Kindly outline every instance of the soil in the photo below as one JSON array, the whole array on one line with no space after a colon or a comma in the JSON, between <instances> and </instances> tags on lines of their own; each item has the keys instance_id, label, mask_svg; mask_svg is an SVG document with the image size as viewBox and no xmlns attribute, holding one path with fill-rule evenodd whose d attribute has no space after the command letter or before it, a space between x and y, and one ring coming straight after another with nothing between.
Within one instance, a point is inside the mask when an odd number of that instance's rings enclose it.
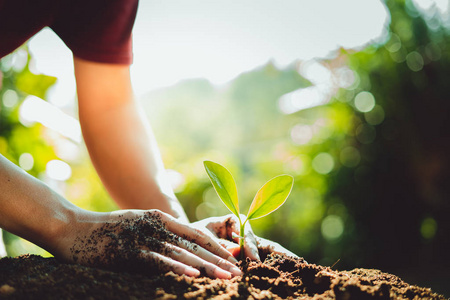
<instances>
[{"instance_id":1,"label":"soil","mask_svg":"<svg viewBox=\"0 0 450 300\"><path fill-rule=\"evenodd\" d=\"M164 225L159 221L147 217L132 221L125 219L119 222L108 224L88 237L78 242L72 251L75 258L92 266L65 263L53 258L45 258L34 255L26 255L13 258L4 258L0 260L0 299L232 299L359 299L448 299L427 288L410 285L394 275L371 269L356 269L349 271L337 271L327 267L308 263L303 259L268 253L266 249L260 249L261 262L248 260L238 263L244 275L228 279L214 279L204 276L195 278L161 271L157 262L153 264L142 264L133 250L138 246L153 242L152 251L165 252L161 240L176 242L177 237L164 231ZM98 250L107 254L101 260L91 259ZM115 263L115 268L104 269L109 263ZM114 249L120 249L120 253L127 252L125 256L117 254ZM97 240L100 235L105 240Z\"/></svg>"},{"instance_id":2,"label":"soil","mask_svg":"<svg viewBox=\"0 0 450 300\"><path fill-rule=\"evenodd\" d=\"M11 299L207 299L358 299L447 299L443 296L434 293L429 289L410 285L393 275L370 269L355 269L351 271L336 271L326 267L307 263L303 260L277 255L268 255L263 262L247 262L241 265L245 274L228 280L203 277L195 278L177 275L171 272L151 276L137 273L113 271L73 264L65 264L53 258L45 258L34 255L25 255L14 258L4 258L0 260L0 298Z\"/></svg>"}]
</instances>

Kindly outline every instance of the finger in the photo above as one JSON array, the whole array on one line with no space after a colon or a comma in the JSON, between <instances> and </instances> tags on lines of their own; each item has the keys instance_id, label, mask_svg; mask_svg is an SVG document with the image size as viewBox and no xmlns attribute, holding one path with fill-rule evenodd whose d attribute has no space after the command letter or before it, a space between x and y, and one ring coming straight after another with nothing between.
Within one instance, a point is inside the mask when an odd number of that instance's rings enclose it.
<instances>
[{"instance_id":1,"label":"finger","mask_svg":"<svg viewBox=\"0 0 450 300\"><path fill-rule=\"evenodd\" d=\"M219 239L219 237L216 233L206 226L204 228L208 229L203 231L203 232L209 236L214 239ZM194 227L197 228L200 230L201 230L201 227Z\"/></svg>"},{"instance_id":2,"label":"finger","mask_svg":"<svg viewBox=\"0 0 450 300\"><path fill-rule=\"evenodd\" d=\"M239 244L226 240L222 240L224 239L220 240L219 239L219 243L223 246L236 258L238 258L240 253L240 248Z\"/></svg>"},{"instance_id":3,"label":"finger","mask_svg":"<svg viewBox=\"0 0 450 300\"><path fill-rule=\"evenodd\" d=\"M226 221L222 220L224 219L220 217L210 217L210 218L203 220L206 222L204 226L206 228L211 232L214 237L219 238L226 238Z\"/></svg>"},{"instance_id":4,"label":"finger","mask_svg":"<svg viewBox=\"0 0 450 300\"><path fill-rule=\"evenodd\" d=\"M242 275L240 269L230 262L222 258L217 256L203 248L196 245L186 240L181 239L177 245L182 248L194 254L198 257L219 267L227 271L236 276ZM167 246L171 246L168 243Z\"/></svg>"},{"instance_id":5,"label":"finger","mask_svg":"<svg viewBox=\"0 0 450 300\"><path fill-rule=\"evenodd\" d=\"M197 277L200 275L200 271L192 267L181 262L177 261L158 253L145 250L142 250L140 254L141 259L145 261L150 261L154 262L158 264L160 270L164 272L172 271L177 274L181 275L185 275L193 277Z\"/></svg>"},{"instance_id":6,"label":"finger","mask_svg":"<svg viewBox=\"0 0 450 300\"><path fill-rule=\"evenodd\" d=\"M260 260L259 253L257 245L256 237L252 230L251 225L247 222L246 222L244 230L244 253L246 257L248 257L253 260ZM232 236L234 231L238 236L241 234L238 230L236 224L238 223L233 223L230 227L230 231L231 231L230 235ZM239 243L240 237L235 237L232 239L237 243Z\"/></svg>"},{"instance_id":7,"label":"finger","mask_svg":"<svg viewBox=\"0 0 450 300\"><path fill-rule=\"evenodd\" d=\"M181 223L171 216L165 213L161 214L161 218L165 224L167 229L175 234L192 242L229 261L233 263L237 263L237 260L223 247L214 239L199 229L193 228L190 225Z\"/></svg>"},{"instance_id":8,"label":"finger","mask_svg":"<svg viewBox=\"0 0 450 300\"><path fill-rule=\"evenodd\" d=\"M236 248L234 247L239 247L239 244L236 243L228 240L222 239L218 239L218 243L227 249Z\"/></svg>"},{"instance_id":9,"label":"finger","mask_svg":"<svg viewBox=\"0 0 450 300\"><path fill-rule=\"evenodd\" d=\"M297 257L299 256L283 247L279 244L275 242L262 238L259 237L257 238L259 246L262 248L268 249L269 251L273 253L284 254L288 256Z\"/></svg>"},{"instance_id":10,"label":"finger","mask_svg":"<svg viewBox=\"0 0 450 300\"><path fill-rule=\"evenodd\" d=\"M245 231L244 246L244 252L246 256L253 260L260 260L256 237L252 230L252 229L249 223L247 221L247 223L244 230Z\"/></svg>"},{"instance_id":11,"label":"finger","mask_svg":"<svg viewBox=\"0 0 450 300\"><path fill-rule=\"evenodd\" d=\"M171 258L184 264L186 264L196 268L204 270L207 275L214 278L231 279L232 275L231 273L212 263L205 260L182 248L172 244L166 244L166 250L164 254ZM222 259L221 259L223 263L229 263Z\"/></svg>"},{"instance_id":12,"label":"finger","mask_svg":"<svg viewBox=\"0 0 450 300\"><path fill-rule=\"evenodd\" d=\"M234 215L230 215L226 222L227 231L227 235L226 238L231 240L239 244L239 239L238 237L234 237L233 233L234 233L238 236L240 236L240 225L238 218ZM243 215L241 215L241 219L244 220L245 220L246 217Z\"/></svg>"}]
</instances>

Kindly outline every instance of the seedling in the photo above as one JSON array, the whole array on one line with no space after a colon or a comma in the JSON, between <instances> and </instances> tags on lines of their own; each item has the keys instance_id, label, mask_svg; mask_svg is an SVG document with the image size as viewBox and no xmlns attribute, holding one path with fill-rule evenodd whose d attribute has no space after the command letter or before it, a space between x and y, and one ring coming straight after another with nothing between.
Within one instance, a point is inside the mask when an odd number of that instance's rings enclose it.
<instances>
[{"instance_id":1,"label":"seedling","mask_svg":"<svg viewBox=\"0 0 450 300\"><path fill-rule=\"evenodd\" d=\"M204 161L204 165L207 173L219 197L226 206L238 219L240 224L239 245L241 258L244 258L244 232L246 221L257 219L267 215L271 213L283 205L290 193L293 186L293 177L289 175L282 175L275 177L267 182L256 194L251 204L245 220L241 220L236 184L232 175L226 168L219 164L211 161Z\"/></svg>"}]
</instances>

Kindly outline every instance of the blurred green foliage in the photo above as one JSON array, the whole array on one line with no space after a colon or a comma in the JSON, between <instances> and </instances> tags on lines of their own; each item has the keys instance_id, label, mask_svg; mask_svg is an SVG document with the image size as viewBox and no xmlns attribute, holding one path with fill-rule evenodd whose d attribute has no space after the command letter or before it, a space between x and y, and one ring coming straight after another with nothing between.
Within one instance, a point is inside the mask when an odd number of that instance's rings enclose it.
<instances>
[{"instance_id":1,"label":"blurred green foliage","mask_svg":"<svg viewBox=\"0 0 450 300\"><path fill-rule=\"evenodd\" d=\"M27 96L32 95L45 99L48 89L56 82L56 78L40 74L34 74L29 67L31 60L26 47L22 47L0 61L0 72L2 83L0 87L0 153L14 163L22 167L30 174L40 179L60 193L64 195L74 203L84 208L97 211L109 211L117 208L105 191L93 168L88 162L88 156L85 149L75 144L67 138L58 134L38 123L24 120L21 111L21 107ZM4 238L8 254L14 256L30 252L47 256L51 256L46 251L18 237L6 232ZM70 179L66 181L54 180L47 175L47 163L53 160L65 160L70 163L72 175ZM67 144L78 148L76 155L71 159L66 159Z\"/></svg>"},{"instance_id":2,"label":"blurred green foliage","mask_svg":"<svg viewBox=\"0 0 450 300\"><path fill-rule=\"evenodd\" d=\"M27 153L35 157L33 165L28 171L31 175L38 177L40 173L45 171L45 166L46 162L56 158L53 148L46 142L43 136L43 128L37 125L29 127L24 126L19 119L19 111L20 105L28 94L32 94L38 96L43 97L48 89L56 80L56 78L42 75L35 75L28 70L29 63L30 59L26 48L22 47L13 54L1 59L0 70L2 77L2 81L0 93L0 118L0 153L14 163L19 165L19 161L22 154ZM20 249L18 252L31 250L41 254L46 255L44 251L30 244L11 235L7 234L4 238L7 245L8 253L17 254L16 249ZM25 92L18 87L27 87Z\"/></svg>"},{"instance_id":3,"label":"blurred green foliage","mask_svg":"<svg viewBox=\"0 0 450 300\"><path fill-rule=\"evenodd\" d=\"M247 207L260 186L274 176L285 173L295 176L295 184L288 201L276 212L251 224L257 234L278 242L313 263L332 265L338 260L337 269L360 267L379 268L399 275L409 282L429 286L442 293L449 292L445 284L450 278L445 269L449 264L449 185L450 124L447 120L450 109L450 77L449 26L434 7L428 12L419 12L410 0L386 0L392 19L384 43L370 45L362 51L339 50L334 58L315 62L328 70L330 81L324 92L327 101L317 102L314 107L283 112L282 98L291 93L315 87L314 82L301 75L304 61L295 63L281 70L271 63L244 74L222 86L215 86L202 79L184 81L174 86L149 93L141 101L154 129L167 168L175 171L175 190L191 221L229 213L221 203L209 181L202 165L203 160L212 160L227 166L236 179L242 208ZM24 126L19 119L20 103L28 93L44 98L54 79L31 73L25 63L21 69L13 66L14 55L2 59L3 84L0 94L0 152L16 164L23 153L31 153L35 164L28 172L55 187L71 201L87 209L106 211L116 208L105 192L88 160L85 149L81 148L75 159L66 160L72 168L72 177L66 182L51 182L43 176L48 161L65 157L58 153L58 143L68 139L51 134L39 124ZM8 249L11 255L35 250L18 249L17 238L7 234ZM13 92L18 100L10 102Z\"/></svg>"}]
</instances>

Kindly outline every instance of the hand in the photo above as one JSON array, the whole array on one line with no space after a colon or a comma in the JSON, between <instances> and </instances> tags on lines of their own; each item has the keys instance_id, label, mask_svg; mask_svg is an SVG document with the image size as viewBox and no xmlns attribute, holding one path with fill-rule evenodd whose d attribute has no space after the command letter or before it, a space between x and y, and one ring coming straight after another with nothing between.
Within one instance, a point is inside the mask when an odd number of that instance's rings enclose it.
<instances>
[{"instance_id":1,"label":"hand","mask_svg":"<svg viewBox=\"0 0 450 300\"><path fill-rule=\"evenodd\" d=\"M5 257L7 255L5 247L2 236L2 229L0 229L0 258ZM0 73L0 80L1 78L1 71ZM0 86L1 88L1 84Z\"/></svg>"},{"instance_id":2,"label":"hand","mask_svg":"<svg viewBox=\"0 0 450 300\"><path fill-rule=\"evenodd\" d=\"M192 223L192 226L201 230L213 237L217 239L220 244L226 248L237 257L240 251L239 244L239 237L233 237L233 233L239 235L239 221L235 215L231 214L225 216L208 218ZM258 237L254 234L249 223L247 223L245 227L245 233L244 250L245 256L253 260L260 260L258 248L262 249L267 253L275 253L284 254L289 256L298 257L298 256L283 247L277 243L269 240ZM242 219L246 219L243 215Z\"/></svg>"},{"instance_id":3,"label":"hand","mask_svg":"<svg viewBox=\"0 0 450 300\"><path fill-rule=\"evenodd\" d=\"M104 215L94 221L82 222L81 230L72 230L73 239L64 239L63 244L59 246L60 252L57 256L68 261L90 266L132 271L151 272L172 271L176 273L195 277L200 275L200 270L204 271L208 276L212 277L229 279L234 275L241 275L241 271L233 264L237 262L226 249L209 236L187 224L181 222L169 215L158 210L124 210Z\"/></svg>"},{"instance_id":4,"label":"hand","mask_svg":"<svg viewBox=\"0 0 450 300\"><path fill-rule=\"evenodd\" d=\"M298 258L298 256L292 252L288 250L279 244L270 240L268 240L263 238L257 237L257 243L259 248L264 252L268 254L271 253L283 254L289 256L293 257Z\"/></svg>"}]
</instances>

